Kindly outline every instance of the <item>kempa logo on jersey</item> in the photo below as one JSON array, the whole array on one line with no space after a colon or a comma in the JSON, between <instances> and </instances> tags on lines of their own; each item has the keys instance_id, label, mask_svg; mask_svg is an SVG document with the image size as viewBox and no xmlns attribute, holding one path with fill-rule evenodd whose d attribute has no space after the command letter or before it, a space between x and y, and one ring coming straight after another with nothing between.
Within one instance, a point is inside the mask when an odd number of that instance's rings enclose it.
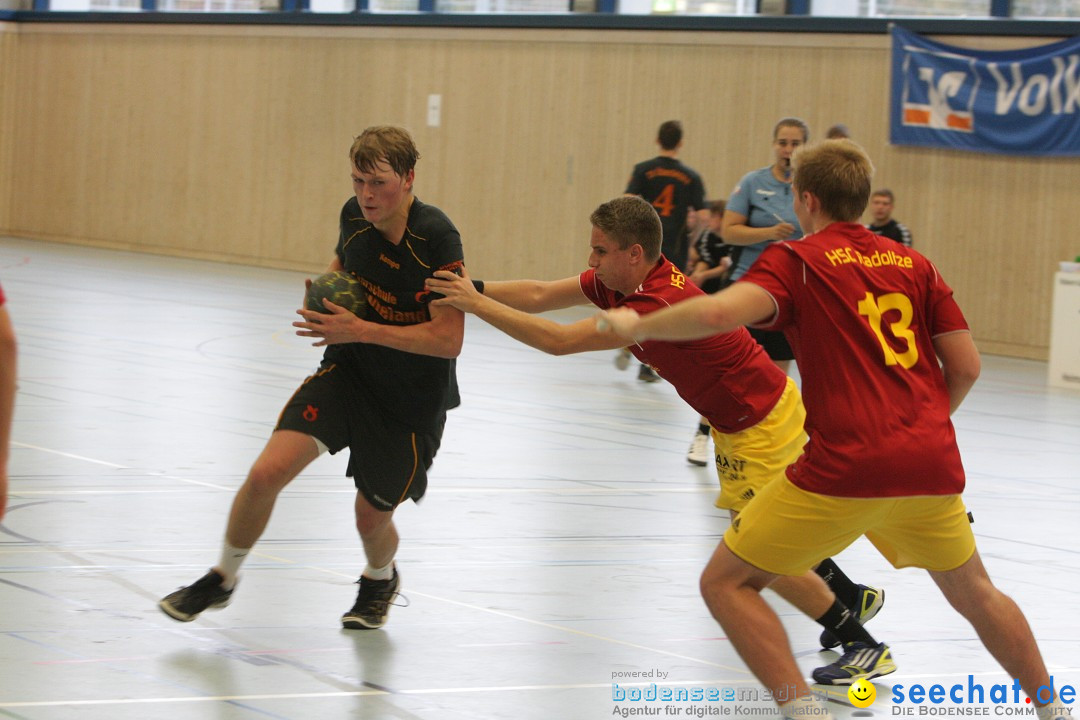
<instances>
[{"instance_id":1,"label":"kempa logo on jersey","mask_svg":"<svg viewBox=\"0 0 1080 720\"><path fill-rule=\"evenodd\" d=\"M895 716L962 716L1035 717L1036 707L1031 698L1023 696L1019 680L1014 679L1010 685L995 684L988 687L975 682L973 675L969 675L966 683L959 683L949 686L935 684L928 687L918 684L907 686L899 684L893 686L890 699L893 704L891 714ZM1040 686L1036 692L1036 702L1041 705L1049 703L1057 697L1057 703L1069 706L1075 702L1076 692L1073 686L1065 684L1055 689L1055 681L1052 675L1049 686Z\"/></svg>"}]
</instances>

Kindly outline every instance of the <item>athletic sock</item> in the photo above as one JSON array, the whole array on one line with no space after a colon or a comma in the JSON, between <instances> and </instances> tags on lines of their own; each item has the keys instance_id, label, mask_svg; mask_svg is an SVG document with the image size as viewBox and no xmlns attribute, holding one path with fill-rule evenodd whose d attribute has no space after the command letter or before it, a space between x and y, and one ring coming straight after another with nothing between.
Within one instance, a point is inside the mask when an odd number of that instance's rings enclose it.
<instances>
[{"instance_id":1,"label":"athletic sock","mask_svg":"<svg viewBox=\"0 0 1080 720\"><path fill-rule=\"evenodd\" d=\"M850 580L831 558L825 558L815 569L815 573L821 577L835 594L842 604L856 612L859 612L860 592L859 586Z\"/></svg>"},{"instance_id":2,"label":"athletic sock","mask_svg":"<svg viewBox=\"0 0 1080 720\"><path fill-rule=\"evenodd\" d=\"M704 435L710 435L711 431L710 425L706 423L700 423L698 429L698 433Z\"/></svg>"},{"instance_id":3,"label":"athletic sock","mask_svg":"<svg viewBox=\"0 0 1080 720\"><path fill-rule=\"evenodd\" d=\"M362 576L372 580L391 580L394 574L394 561L392 560L385 566L380 568L376 568L369 564L365 568L362 573Z\"/></svg>"},{"instance_id":4,"label":"athletic sock","mask_svg":"<svg viewBox=\"0 0 1080 720\"><path fill-rule=\"evenodd\" d=\"M824 615L816 619L819 624L832 633L844 644L852 642L862 642L872 645L878 644L859 622L854 614L837 599Z\"/></svg>"},{"instance_id":5,"label":"athletic sock","mask_svg":"<svg viewBox=\"0 0 1080 720\"><path fill-rule=\"evenodd\" d=\"M227 590L233 589L236 583L238 573L241 566L250 552L251 548L237 548L233 546L226 540L223 545L222 551L219 563L216 567L220 572L224 578L222 583L222 587Z\"/></svg>"}]
</instances>

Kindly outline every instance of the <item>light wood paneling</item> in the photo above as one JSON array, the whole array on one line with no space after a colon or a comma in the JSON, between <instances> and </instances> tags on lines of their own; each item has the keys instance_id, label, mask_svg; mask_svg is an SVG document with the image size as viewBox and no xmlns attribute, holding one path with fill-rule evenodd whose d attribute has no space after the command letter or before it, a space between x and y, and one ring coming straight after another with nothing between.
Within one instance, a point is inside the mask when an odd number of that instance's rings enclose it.
<instances>
[{"instance_id":1,"label":"light wood paneling","mask_svg":"<svg viewBox=\"0 0 1080 720\"><path fill-rule=\"evenodd\" d=\"M17 24L0 22L0 228L9 227L11 219L10 210L13 176L11 171L12 165L12 152L15 141L14 122L15 118L14 105L14 95L16 84L16 60L17 56L16 45L18 41Z\"/></svg>"},{"instance_id":2,"label":"light wood paneling","mask_svg":"<svg viewBox=\"0 0 1080 720\"><path fill-rule=\"evenodd\" d=\"M702 173L710 197L726 197L742 173L769 163L771 126L783 115L803 116L817 135L834 122L846 122L878 167L877 183L897 193L897 216L912 228L919 249L933 259L956 290L982 348L1041 359L1047 353L1051 278L1057 262L1080 252L1071 228L1079 173L1076 161L978 155L888 146L888 37L733 33L365 28L22 25L15 34L0 32L0 50L19 67L3 75L4 172L0 225L8 234L315 271L332 256L338 210L350 191L346 151L352 137L369 124L401 124L413 132L423 157L417 169L417 195L445 209L463 231L468 265L477 276L555 278L578 272L586 262L589 211L622 191L632 164L654 154L654 130L664 119L681 118L687 130L683 159ZM949 39L990 48L1042 43L1046 40ZM427 96L442 94L441 126L426 126Z\"/></svg>"}]
</instances>

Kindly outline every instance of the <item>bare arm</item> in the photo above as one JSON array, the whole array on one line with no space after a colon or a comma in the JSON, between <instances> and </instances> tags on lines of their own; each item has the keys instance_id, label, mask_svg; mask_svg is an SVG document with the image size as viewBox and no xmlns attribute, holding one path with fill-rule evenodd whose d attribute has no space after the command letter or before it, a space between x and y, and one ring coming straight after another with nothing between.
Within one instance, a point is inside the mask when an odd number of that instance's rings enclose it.
<instances>
[{"instance_id":1,"label":"bare arm","mask_svg":"<svg viewBox=\"0 0 1080 720\"><path fill-rule=\"evenodd\" d=\"M747 216L729 210L723 215L721 235L725 243L742 246L751 245L767 241L776 241L790 238L796 229L791 223L783 222L767 227L755 228L747 225Z\"/></svg>"},{"instance_id":2,"label":"bare arm","mask_svg":"<svg viewBox=\"0 0 1080 720\"><path fill-rule=\"evenodd\" d=\"M618 337L639 342L647 339L676 341L696 339L730 331L740 326L766 321L775 314L776 308L771 296L762 288L751 283L739 282L718 293L684 301L663 310L640 317L632 310L621 308L610 310L600 316L600 324L605 325Z\"/></svg>"},{"instance_id":3,"label":"bare arm","mask_svg":"<svg viewBox=\"0 0 1080 720\"><path fill-rule=\"evenodd\" d=\"M318 338L314 346L355 342L362 342L381 345L407 352L445 358L454 358L460 354L464 331L464 314L453 307L430 307L430 321L410 325L386 325L363 320L342 307L326 300L325 304L333 313L327 314L301 309L297 312L304 320L292 322L299 336Z\"/></svg>"},{"instance_id":4,"label":"bare arm","mask_svg":"<svg viewBox=\"0 0 1080 720\"><path fill-rule=\"evenodd\" d=\"M528 313L536 313L590 304L580 288L578 277L571 277L556 281L546 281L524 280L484 282L484 295L512 308ZM443 291L433 286L429 283L429 288L438 292ZM436 279L441 275L437 272Z\"/></svg>"},{"instance_id":5,"label":"bare arm","mask_svg":"<svg viewBox=\"0 0 1080 720\"><path fill-rule=\"evenodd\" d=\"M591 318L564 325L536 316L502 303L488 291L491 285L485 283L484 295L477 292L467 274L460 277L451 272L437 271L427 284L428 288L443 295L441 299L434 300L432 304L438 306L454 306L477 316L520 342L553 355L562 355L595 350L608 350L622 347L625 343L610 333L598 331L595 320ZM584 300L577 277L538 285L547 285L542 294L549 301L543 310L565 307L582 303L566 301L576 298ZM522 288L534 287L533 281L521 281ZM504 288L518 283L492 283L497 286Z\"/></svg>"},{"instance_id":6,"label":"bare arm","mask_svg":"<svg viewBox=\"0 0 1080 720\"><path fill-rule=\"evenodd\" d=\"M970 333L966 330L933 337L933 342L936 353L941 362L950 401L950 414L956 411L978 378L981 368L981 359Z\"/></svg>"},{"instance_id":7,"label":"bare arm","mask_svg":"<svg viewBox=\"0 0 1080 720\"><path fill-rule=\"evenodd\" d=\"M0 521L2 521L6 510L8 486L8 465L11 427L12 423L16 390L16 339L10 317L5 307L0 306Z\"/></svg>"}]
</instances>

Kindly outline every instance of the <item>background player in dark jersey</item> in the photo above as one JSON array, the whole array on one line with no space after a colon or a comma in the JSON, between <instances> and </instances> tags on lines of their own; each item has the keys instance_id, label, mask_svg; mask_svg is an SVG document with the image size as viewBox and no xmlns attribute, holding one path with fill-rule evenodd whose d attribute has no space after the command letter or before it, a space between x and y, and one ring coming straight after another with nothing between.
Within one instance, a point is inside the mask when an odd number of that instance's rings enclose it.
<instances>
[{"instance_id":1,"label":"background player in dark jersey","mask_svg":"<svg viewBox=\"0 0 1080 720\"><path fill-rule=\"evenodd\" d=\"M447 297L433 301L434 305L451 304L475 315L519 341L555 355L609 349L619 343L610 333L600 332L591 318L564 326L532 314L590 303L602 308L631 307L644 314L704 295L673 263L659 255L660 229L656 213L639 197L620 197L598 206L591 217L589 269L577 276L549 282L526 280L482 283L483 294L464 276L438 271L427 287ZM784 469L800 455L805 439L798 388L772 362L742 327L692 342L651 342L633 345L636 357L655 366L687 403L709 420L716 449L716 470L722 488L716 506L730 510L733 521L754 495L783 477ZM771 588L798 608L846 642L874 643L859 622L873 616L866 613L849 613L840 595L846 588L830 592L819 576L809 570L798 577L782 578ZM873 595L880 609L881 589L852 586L853 595Z\"/></svg>"},{"instance_id":2,"label":"background player in dark jersey","mask_svg":"<svg viewBox=\"0 0 1080 720\"><path fill-rule=\"evenodd\" d=\"M902 245L910 247L913 245L911 231L903 224L892 218L895 199L891 190L884 188L872 192L870 202L870 207L872 222L868 225L868 229L875 233L889 238Z\"/></svg>"},{"instance_id":3,"label":"background player in dark jersey","mask_svg":"<svg viewBox=\"0 0 1080 720\"><path fill-rule=\"evenodd\" d=\"M602 318L623 338L685 341L750 323L783 330L793 346L802 376L810 443L784 479L766 486L745 508L739 525L731 526L701 579L711 610L758 679L772 691L796 685L800 699L781 706L787 717L807 717L812 702L779 620L758 593L778 576L803 573L812 563L845 547L864 534L894 566L926 568L953 607L971 623L984 645L1031 698L1041 720L1068 717L1068 710L1058 699L1029 625L1017 605L993 585L980 559L961 495L965 481L951 416L979 376L980 359L962 313L935 267L917 252L871 233L858 223L869 199L872 165L861 147L841 139L805 148L795 155L794 208L807 235L799 242L783 242L769 248L741 281L721 292L642 317L622 308ZM855 643L832 666L814 671L815 681L837 677L856 667L872 675L874 665L889 656L888 650Z\"/></svg>"},{"instance_id":4,"label":"background player in dark jersey","mask_svg":"<svg viewBox=\"0 0 1080 720\"><path fill-rule=\"evenodd\" d=\"M725 243L720 235L726 203L723 199L709 203L708 221L703 221L692 210L688 218L692 227L688 272L689 279L706 293L713 293L725 287L730 281L731 253L733 248ZM692 438L687 454L687 461L693 465L706 466L711 456L710 427L706 418L702 416Z\"/></svg>"},{"instance_id":5,"label":"background player in dark jersey","mask_svg":"<svg viewBox=\"0 0 1080 720\"><path fill-rule=\"evenodd\" d=\"M191 621L206 609L229 603L240 565L267 525L278 494L299 472L323 452L350 449L347 474L354 479L356 524L367 560L355 605L340 620L349 629L381 628L400 584L394 561L399 539L392 518L395 507L408 498L419 499L426 489L426 475L440 443L447 410L459 404L454 359L460 353L465 317L453 307L431 307L423 282L436 269L460 270L463 259L460 237L450 220L439 210L413 196L414 167L419 155L408 132L396 127L375 127L365 130L352 144L349 154L354 195L341 210L339 242L328 270L345 270L359 279L367 291L366 321L332 303L325 303L331 315L300 309L297 335L317 338L316 346L328 346L321 364L288 401L269 440L234 499L220 562L202 579L167 596L159 603L162 610L177 620Z\"/></svg>"},{"instance_id":6,"label":"background player in dark jersey","mask_svg":"<svg viewBox=\"0 0 1080 720\"><path fill-rule=\"evenodd\" d=\"M670 120L660 124L656 140L661 150L656 157L637 164L633 169L624 194L641 196L654 207L661 221L663 236L661 253L681 271L686 271L689 251L688 213L702 211L705 207L705 190L700 175L676 158L682 147L683 129L680 121ZM648 365L642 364L639 369L639 379L649 383L659 379ZM628 366L628 353L624 350L615 360L621 370Z\"/></svg>"},{"instance_id":7,"label":"background player in dark jersey","mask_svg":"<svg viewBox=\"0 0 1080 720\"><path fill-rule=\"evenodd\" d=\"M16 391L16 340L10 317L7 311L3 289L0 287L0 521L4 519L8 494L8 465L11 429Z\"/></svg>"}]
</instances>

